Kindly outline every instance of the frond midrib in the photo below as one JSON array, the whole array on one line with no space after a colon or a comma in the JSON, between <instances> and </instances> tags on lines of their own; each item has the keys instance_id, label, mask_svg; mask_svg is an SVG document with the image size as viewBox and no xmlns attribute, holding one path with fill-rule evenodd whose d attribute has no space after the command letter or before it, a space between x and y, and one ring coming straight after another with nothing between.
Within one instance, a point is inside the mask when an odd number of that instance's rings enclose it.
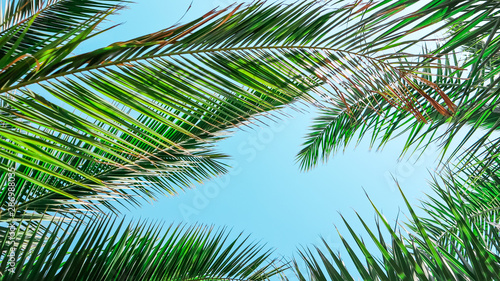
<instances>
[{"instance_id":1,"label":"frond midrib","mask_svg":"<svg viewBox=\"0 0 500 281\"><path fill-rule=\"evenodd\" d=\"M283 45L276 45L274 46L251 46L227 48L217 48L197 50L158 54L153 55L114 61L77 69L66 72L54 74L40 78L19 83L13 86L0 89L0 93L8 92L14 90L20 89L27 86L62 77L72 75L79 73L107 67L120 65L141 60L154 59L154 58L167 57L190 55L208 53L238 51L257 50L289 49L308 49L329 51L336 52L340 52L353 55L375 61L382 64L389 65L388 63L375 57L371 57L365 54L334 48L314 46L298 45L293 45L289 46ZM79 55L80 56L92 54L92 52Z\"/></svg>"}]
</instances>

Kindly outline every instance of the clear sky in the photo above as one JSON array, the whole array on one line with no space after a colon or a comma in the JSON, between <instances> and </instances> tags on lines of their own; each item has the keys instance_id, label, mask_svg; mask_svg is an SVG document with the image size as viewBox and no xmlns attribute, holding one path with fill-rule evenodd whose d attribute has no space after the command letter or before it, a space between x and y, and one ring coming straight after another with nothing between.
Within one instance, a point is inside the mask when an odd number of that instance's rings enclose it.
<instances>
[{"instance_id":1,"label":"clear sky","mask_svg":"<svg viewBox=\"0 0 500 281\"><path fill-rule=\"evenodd\" d=\"M357 148L352 145L342 154L338 154L326 164L308 172L300 172L295 157L311 122L316 113L312 110L306 114L286 110L293 116L270 126L235 131L234 135L219 143L219 150L232 156L231 163L235 166L229 174L174 197L162 198L154 203L125 213L127 217L156 219L169 223L200 223L218 226L226 226L236 232L242 231L276 249L278 254L290 257L295 254L298 247L319 244L320 234L335 248L340 248L340 241L335 231L334 224L347 236L338 212L342 213L353 225L358 233L362 233L361 226L358 222L354 210L358 213L373 226L374 212L364 193L364 189L390 222L394 222L400 209L407 211L391 177L391 173L398 179L406 195L413 204L424 198L423 192L431 191L425 179L430 179L428 169L433 169L437 165L435 151L431 149L418 161L397 161L405 140L404 137L390 142L383 151L370 150L366 141L360 143ZM224 0L200 0L188 1L142 0L111 18L115 23L125 23L109 32L107 36L95 38L86 48L103 46L115 41L122 41L167 27L179 21L186 22L218 6L226 6L232 2ZM191 3L191 8L184 17L180 19Z\"/></svg>"}]
</instances>

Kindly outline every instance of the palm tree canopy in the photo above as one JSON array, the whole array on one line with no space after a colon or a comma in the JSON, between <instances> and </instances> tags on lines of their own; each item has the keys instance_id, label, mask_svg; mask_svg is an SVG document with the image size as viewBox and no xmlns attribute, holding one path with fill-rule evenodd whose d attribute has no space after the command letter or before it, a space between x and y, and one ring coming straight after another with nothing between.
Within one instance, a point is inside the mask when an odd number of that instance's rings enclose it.
<instances>
[{"instance_id":1,"label":"palm tree canopy","mask_svg":"<svg viewBox=\"0 0 500 281\"><path fill-rule=\"evenodd\" d=\"M454 113L454 105L434 83L421 77L418 73L423 66L438 67L424 57L425 63L403 59L412 55L387 52L389 46L404 50L416 42L400 40L419 29L420 25L404 28L399 27L403 18L394 17L402 6L399 2L374 5L317 4L306 1L288 5L257 2L247 6L240 5L212 11L193 21L85 53L73 55L73 51L91 37L98 36L107 30L97 31L96 27L112 13L120 8L121 2L61 0L27 5L22 1L6 12L5 19L12 19L1 34L6 54L0 62L0 89L2 104L0 118L8 127L0 129L2 150L0 168L4 171L15 164L19 188L15 197L21 202L16 218L23 218L22 211L41 212L44 208L55 211L61 208L96 210L102 209L117 210L109 200L121 199L124 204L140 204L141 198L154 198L159 194L172 194L196 181L201 181L225 172L220 153L214 152L210 144L220 138L220 132L249 120L251 116L301 100L353 112L359 99L374 98L373 104L383 100L425 122L420 102L414 103L415 96L424 100L428 107L445 116ZM387 32L397 27L402 31L398 36L388 36ZM423 84L431 90L432 96L422 89ZM435 101L436 96L443 100L443 105ZM64 106L57 106L56 100L63 102Z\"/></svg>"},{"instance_id":2,"label":"palm tree canopy","mask_svg":"<svg viewBox=\"0 0 500 281\"><path fill-rule=\"evenodd\" d=\"M167 194L175 194L184 189L226 172L225 155L215 151L214 143L224 138L226 130L254 122L255 116L291 105L314 104L322 111L297 158L303 169L310 169L356 139L369 135L372 145L382 146L394 136L409 131L404 151L443 139L443 156L461 128L469 128L466 136L452 153L454 157L480 127L488 130L466 150L463 162L464 174L457 173L434 183L439 199L431 198L424 206L429 217L418 217L404 196L411 218L406 236L389 224L375 207L381 226L373 232L360 217L362 225L380 253L374 255L345 219L344 223L362 256L357 255L350 243L340 236L358 275L367 280L496 280L499 270L497 221L498 137L491 141L499 125L497 108L499 1L430 1L416 11L407 9L418 1L403 1L312 3L308 0L290 4L257 2L213 10L192 21L90 51L74 54L90 38L104 35L109 29L99 29L107 18L128 2L113 0L11 0L0 13L0 123L0 183L7 187L11 170L15 168L17 211L8 217L9 190L5 187L0 195L1 221L18 222L15 235L22 247L11 247L7 228L1 228L2 251L12 251L20 258L14 271L3 276L2 280L256 280L266 280L284 270L260 246L199 227L164 229L161 225L148 223L129 224L108 222L93 212L119 212L120 204L127 207ZM328 252L305 250L301 252L312 280L352 280L356 278L325 242ZM446 39L432 48L413 53L418 43L431 40L431 34L441 30L449 31ZM5 252L0 269L4 273L10 263ZM459 49L467 52L465 63L456 58ZM296 271L301 281L307 278L296 263ZM418 39L410 38L423 30L427 33ZM388 233L391 243L386 243L382 228ZM435 133L444 125L448 126L444 134Z\"/></svg>"}]
</instances>

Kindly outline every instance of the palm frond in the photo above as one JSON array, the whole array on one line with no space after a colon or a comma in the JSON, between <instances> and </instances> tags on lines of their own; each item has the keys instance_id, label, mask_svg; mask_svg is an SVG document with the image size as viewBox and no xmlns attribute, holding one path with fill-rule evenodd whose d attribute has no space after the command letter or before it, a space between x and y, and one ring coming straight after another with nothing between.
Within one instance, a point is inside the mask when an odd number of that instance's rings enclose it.
<instances>
[{"instance_id":1,"label":"palm frond","mask_svg":"<svg viewBox=\"0 0 500 281\"><path fill-rule=\"evenodd\" d=\"M498 227L500 223L499 217L500 213L500 191L498 187L500 182L498 164L498 158L494 165L486 166L482 163L480 159L476 159L473 165L465 170L453 172L449 170L446 176L433 177L433 188L435 195L429 195L423 206L428 216L421 220L429 231L429 235L438 243L442 246L450 248L454 247L458 248L456 238L459 232L454 213L457 212L480 232L485 242L489 245L497 243ZM454 208L450 209L448 204L453 204Z\"/></svg>"},{"instance_id":2,"label":"palm frond","mask_svg":"<svg viewBox=\"0 0 500 281\"><path fill-rule=\"evenodd\" d=\"M8 42L0 48L0 51L4 60L7 54L14 58L27 54L33 54L51 45L56 46L78 35L75 31L84 27L89 27L95 23L92 19L98 14L104 14L118 10L128 1L116 0L102 0L98 1L90 0L50 0L46 1L38 0L8 0L0 2L0 36L8 34L13 34Z\"/></svg>"},{"instance_id":3,"label":"palm frond","mask_svg":"<svg viewBox=\"0 0 500 281\"><path fill-rule=\"evenodd\" d=\"M368 135L371 145L382 147L393 137L408 133L407 140L403 149L403 154L411 148L415 151L420 148L426 149L430 143L438 141L442 147L442 160L451 146L455 147L446 158L451 159L457 155L465 162L470 161L473 156L484 152L484 147L497 128L498 115L496 111L498 91L498 68L491 66L498 53L499 27L497 23L499 8L498 2L482 1L432 1L414 14L428 13L429 20L423 20L429 24L436 20L442 23L434 28L434 33L444 29L448 34L436 48L430 51L426 49L423 53L442 58L438 62L451 66L460 66L460 68L428 68L422 72L431 74L423 77L441 89L457 107L457 113L449 118L430 113L430 121L427 125L414 121L410 113L403 111L395 111L387 101L381 101L374 107L369 97L359 99L351 111L336 108L328 109L321 114L298 155L298 159L303 169L309 169L318 164L320 160L324 161L340 148L347 146L353 138L359 141ZM461 131L466 131L466 137L457 145L452 145L453 138ZM468 144L474 134L481 134L477 141ZM411 24L418 19L409 15L406 24ZM458 57L465 52L465 61L461 63ZM489 145L497 145L499 140L495 138ZM469 46L480 44L481 49L474 49ZM439 102L444 101L438 96L431 96ZM485 127L487 131L479 132ZM438 130L445 128L444 133ZM429 108L422 110L429 112Z\"/></svg>"},{"instance_id":4,"label":"palm frond","mask_svg":"<svg viewBox=\"0 0 500 281\"><path fill-rule=\"evenodd\" d=\"M0 269L3 274L0 280L266 280L283 270L285 266L270 258L271 252L260 245L248 242L248 237L232 237L223 229L214 231L212 227L196 226L192 227L176 226L165 227L159 223L140 222L127 224L123 222L111 222L103 217L86 224L72 221L74 228L63 230L63 221L51 221L39 237L22 231L12 246L8 244L11 240L3 239L2 246L3 253ZM15 253L16 261L13 268L9 263L10 251ZM24 245L25 249L16 245Z\"/></svg>"},{"instance_id":5,"label":"palm frond","mask_svg":"<svg viewBox=\"0 0 500 281\"><path fill-rule=\"evenodd\" d=\"M106 182L106 189L100 188L87 188L77 184L73 184L59 188L64 194L49 190L22 178L15 178L17 202L16 206L17 214L13 217L7 217L7 209L2 210L2 220L17 220L30 218L35 213L44 214L65 211L62 215L79 214L86 212L92 212L108 210L119 212L120 208L112 203L116 202L127 209L131 205L139 205L145 201L151 200L161 195L174 195L184 188L192 186L194 182L201 182L209 178L225 173L227 168L220 162L225 156L212 151L207 143L193 141L187 142L183 145L191 154L168 152L155 153L155 159L144 158L138 161L133 165L126 165L100 173L89 165L83 165L82 170L96 173L95 177ZM7 204L9 199L7 187L1 193L0 201ZM61 184L56 177L49 177L46 182L56 186ZM25 167L24 173L31 175L37 179L39 175L33 174L29 167ZM7 173L4 173L1 180L3 186L7 186Z\"/></svg>"},{"instance_id":6,"label":"palm frond","mask_svg":"<svg viewBox=\"0 0 500 281\"><path fill-rule=\"evenodd\" d=\"M427 128L433 128L437 122L447 123L451 119L437 114L429 104L423 106L424 110L429 117L430 123L416 122L412 115L405 111L397 110L389 103L384 101L378 101L376 96L372 95L360 98L350 106L350 110L340 107L332 107L320 110L320 116L316 118L307 136L302 149L297 156L297 160L304 170L310 169L317 165L320 161L325 162L340 149L345 148L354 138L359 143L367 134L370 138L370 146L377 145L378 149L382 148L388 141L404 133L409 133L408 140L403 149L403 153L414 145L419 136L427 133ZM423 89L429 92L435 85L439 85L439 89L446 92L454 103L461 97L453 94L453 89L465 81L464 76L464 70L458 70L453 66L459 63L456 55L449 55L439 60L443 67L434 67L430 66L422 69L422 81L414 81ZM434 92L431 97L440 101L439 93ZM422 103L425 99L421 97L418 102ZM432 134L427 137L432 139Z\"/></svg>"},{"instance_id":7,"label":"palm frond","mask_svg":"<svg viewBox=\"0 0 500 281\"><path fill-rule=\"evenodd\" d=\"M453 215L458 230L455 241L460 241L461 249L443 247L429 236L427 225L420 220L405 198L406 205L411 215L413 232L402 234L400 229L394 229L374 205L378 218L382 225L377 224L377 231L372 231L362 218L358 216L366 232L376 247L376 251L370 251L371 246L358 235L347 221L343 220L355 245L339 234L344 247L355 267L348 267L341 256L333 251L325 241L326 252L317 247L315 251L308 249L300 252L301 259L305 262L308 274L300 269L299 263L295 260L295 270L300 280L357 280L359 276L364 280L499 280L498 272L500 255L498 255L499 245L486 245L477 227L463 218L451 201L445 199L445 203ZM500 238L497 233L496 239ZM386 241L389 236L390 242Z\"/></svg>"}]
</instances>

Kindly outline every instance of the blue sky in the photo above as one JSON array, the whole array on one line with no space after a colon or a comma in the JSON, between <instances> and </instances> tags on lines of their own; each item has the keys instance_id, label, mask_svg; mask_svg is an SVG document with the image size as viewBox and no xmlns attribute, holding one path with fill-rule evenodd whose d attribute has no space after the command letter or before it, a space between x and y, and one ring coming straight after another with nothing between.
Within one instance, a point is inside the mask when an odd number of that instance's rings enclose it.
<instances>
[{"instance_id":1,"label":"blue sky","mask_svg":"<svg viewBox=\"0 0 500 281\"><path fill-rule=\"evenodd\" d=\"M333 224L347 235L340 219L339 212L361 233L362 229L356 217L354 210L372 225L375 213L364 193L365 191L390 222L394 222L400 210L406 211L401 197L391 177L393 175L397 178L410 202L417 204L430 189L426 180L430 178L428 169L435 169L437 154L434 149L429 149L418 162L414 159L397 161L405 140L404 136L389 143L383 151L369 150L369 143L363 140L356 149L353 144L342 154L338 154L326 164L308 172L301 172L294 159L316 113L312 108L308 114L286 110L290 117L269 125L235 130L231 137L219 143L219 150L231 156L229 163L234 166L227 175L206 183L175 197L161 198L155 202L125 213L128 218L147 218L171 223L200 223L218 226L226 226L236 232L244 232L276 249L278 254L291 257L298 247L318 244L321 234L335 249L341 246ZM105 35L93 39L85 48L100 47L116 41L122 41L167 27L178 22L182 23L201 15L218 6L224 6L232 2L221 0L169 1L149 0L133 4L111 19L116 23L124 23ZM181 18L191 3L191 9Z\"/></svg>"}]
</instances>

